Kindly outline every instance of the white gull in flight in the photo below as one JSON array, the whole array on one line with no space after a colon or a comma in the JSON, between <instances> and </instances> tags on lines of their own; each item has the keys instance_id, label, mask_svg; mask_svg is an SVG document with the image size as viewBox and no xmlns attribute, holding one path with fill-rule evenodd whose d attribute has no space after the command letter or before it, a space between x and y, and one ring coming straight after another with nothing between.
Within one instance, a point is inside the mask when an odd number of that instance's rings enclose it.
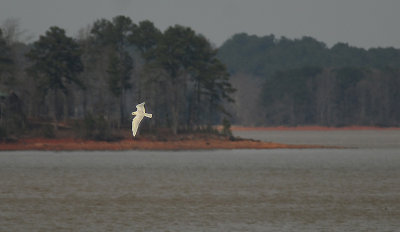
<instances>
[{"instance_id":1,"label":"white gull in flight","mask_svg":"<svg viewBox=\"0 0 400 232\"><path fill-rule=\"evenodd\" d=\"M135 107L138 109L134 112L132 112L132 115L136 115L135 116L132 121L132 131L134 138L136 134L140 123L144 117L152 118L152 114L149 114L145 112L145 110L144 106L145 102L144 102L140 104L139 104Z\"/></svg>"}]
</instances>

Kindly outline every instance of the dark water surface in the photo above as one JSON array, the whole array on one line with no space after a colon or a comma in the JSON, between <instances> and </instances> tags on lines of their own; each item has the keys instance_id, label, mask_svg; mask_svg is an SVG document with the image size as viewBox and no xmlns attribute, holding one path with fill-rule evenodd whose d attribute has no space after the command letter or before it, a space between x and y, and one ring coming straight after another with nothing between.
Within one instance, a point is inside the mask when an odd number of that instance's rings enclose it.
<instances>
[{"instance_id":1,"label":"dark water surface","mask_svg":"<svg viewBox=\"0 0 400 232\"><path fill-rule=\"evenodd\" d=\"M400 153L398 149L386 148L382 149L316 149L294 150L231 150L170 152L136 151L111 152L0 152L0 231L397 231L400 227Z\"/></svg>"}]
</instances>

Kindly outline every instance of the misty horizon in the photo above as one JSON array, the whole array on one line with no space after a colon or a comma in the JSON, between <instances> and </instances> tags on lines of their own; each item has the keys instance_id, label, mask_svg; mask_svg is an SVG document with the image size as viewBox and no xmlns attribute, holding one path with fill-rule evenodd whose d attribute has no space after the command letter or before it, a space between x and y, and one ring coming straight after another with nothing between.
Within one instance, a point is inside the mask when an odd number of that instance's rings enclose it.
<instances>
[{"instance_id":1,"label":"misty horizon","mask_svg":"<svg viewBox=\"0 0 400 232\"><path fill-rule=\"evenodd\" d=\"M351 44L345 41L338 41L333 44L328 44L327 42L315 37L305 34L298 37L291 37L284 35L277 35L272 33L268 34L260 35L256 34L252 34L242 31L236 32L228 37L219 45L215 43L210 38L203 34L196 31L196 33L204 36L207 40L216 47L220 47L229 40L233 38L235 35L244 34L251 37L254 36L258 38L261 38L270 36L274 36L277 41L284 39L294 40L300 40L306 37L312 38L326 45L327 48L330 49L338 44L346 44L351 47L359 48L367 50L377 48L391 48L400 49L400 47L388 46L381 46L371 47L367 48ZM77 31L73 33L69 32L68 29L61 27L58 25L52 25L45 31L41 34L37 35L29 29L21 28L22 23L23 24L19 18L7 18L4 22L0 22L1 24L0 29L2 29L8 24L6 23L16 24L18 28L18 41L29 44L34 42L39 39L39 37L43 35L52 27L58 27L65 30L67 35L73 38L77 39L80 33L91 27L95 21L88 23ZM178 25L191 28L190 26L186 26L181 24L169 25L164 31L173 26ZM117 15L109 19L103 18L108 20L121 15ZM138 24L140 21L132 23ZM146 20L140 20L145 22ZM155 23L151 21L151 19L150 22ZM104 19L100 18L98 19Z\"/></svg>"},{"instance_id":2,"label":"misty horizon","mask_svg":"<svg viewBox=\"0 0 400 232\"><path fill-rule=\"evenodd\" d=\"M89 0L79 1L73 0L68 2L44 0L26 2L22 0L6 0L0 9L0 25L10 18L20 19L20 28L27 31L26 36L32 38L30 42L35 40L52 26L57 26L65 29L68 35L76 37L79 30L102 18L110 20L117 15L123 15L131 18L136 23L145 20L150 20L163 31L169 27L177 24L189 27L207 38L218 47L235 34L244 32L250 35L264 36L272 34L279 38L283 36L290 39L295 39L307 36L315 38L330 47L339 42L347 43L352 46L365 48L384 47L391 47L400 48L400 33L395 29L400 18L396 11L400 6L400 2L388 1L378 3L372 0L334 1L336 2L305 0L293 2L287 0L278 2L253 0L249 2L244 2L224 0L212 1L208 0L200 2L179 0L163 1L154 0L148 1L119 0L109 1L102 0L98 1Z\"/></svg>"}]
</instances>

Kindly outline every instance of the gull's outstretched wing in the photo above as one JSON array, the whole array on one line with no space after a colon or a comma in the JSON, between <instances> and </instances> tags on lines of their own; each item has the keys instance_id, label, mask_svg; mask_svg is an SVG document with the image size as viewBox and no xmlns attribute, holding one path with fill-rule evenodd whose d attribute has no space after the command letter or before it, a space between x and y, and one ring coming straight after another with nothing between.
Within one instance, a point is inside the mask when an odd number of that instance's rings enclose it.
<instances>
[{"instance_id":1,"label":"gull's outstretched wing","mask_svg":"<svg viewBox=\"0 0 400 232\"><path fill-rule=\"evenodd\" d=\"M135 136L137 132L139 125L143 118L143 115L137 115L134 119L133 117L132 124L132 130L133 136Z\"/></svg>"},{"instance_id":2,"label":"gull's outstretched wing","mask_svg":"<svg viewBox=\"0 0 400 232\"><path fill-rule=\"evenodd\" d=\"M142 112L144 113L145 111L144 104L146 103L144 102L142 103L141 103L136 106L137 110L137 111Z\"/></svg>"}]
</instances>

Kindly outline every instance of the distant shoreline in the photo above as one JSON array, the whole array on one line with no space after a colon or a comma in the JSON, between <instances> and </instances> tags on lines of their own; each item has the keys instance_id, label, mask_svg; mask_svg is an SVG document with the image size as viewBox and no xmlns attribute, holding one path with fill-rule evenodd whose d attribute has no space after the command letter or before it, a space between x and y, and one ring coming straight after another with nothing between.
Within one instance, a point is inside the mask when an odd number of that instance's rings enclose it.
<instances>
[{"instance_id":1,"label":"distant shoreline","mask_svg":"<svg viewBox=\"0 0 400 232\"><path fill-rule=\"evenodd\" d=\"M233 131L334 131L355 130L400 130L400 127L388 127L366 126L352 126L338 127L316 126L297 126L293 127L287 126L265 127L254 127L236 126L232 126L231 129Z\"/></svg>"}]
</instances>

